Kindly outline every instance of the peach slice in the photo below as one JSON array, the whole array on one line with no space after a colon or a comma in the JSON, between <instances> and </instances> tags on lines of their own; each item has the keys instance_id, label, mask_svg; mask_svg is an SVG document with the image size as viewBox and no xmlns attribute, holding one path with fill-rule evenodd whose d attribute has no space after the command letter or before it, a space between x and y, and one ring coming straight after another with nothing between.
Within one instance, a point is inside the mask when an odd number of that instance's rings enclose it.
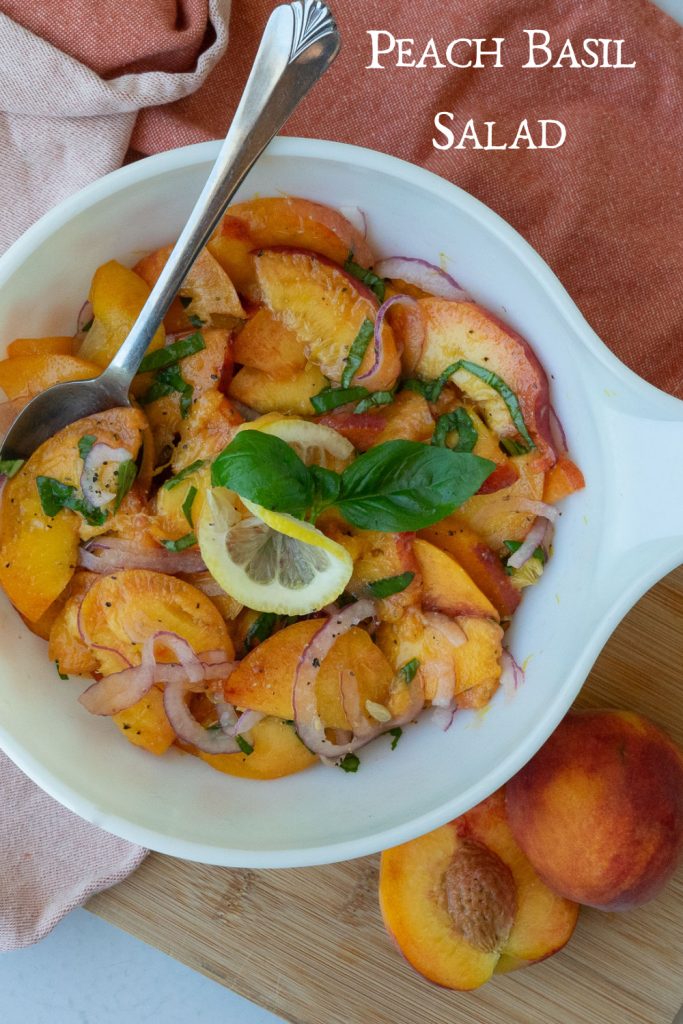
<instances>
[{"instance_id":1,"label":"peach slice","mask_svg":"<svg viewBox=\"0 0 683 1024\"><path fill-rule=\"evenodd\" d=\"M358 450L364 451L373 446L394 439L428 441L433 432L434 422L427 402L423 397L407 390L398 393L393 401L387 405L356 414L350 406L320 418L320 422L335 429L349 440Z\"/></svg>"},{"instance_id":2,"label":"peach slice","mask_svg":"<svg viewBox=\"0 0 683 1024\"><path fill-rule=\"evenodd\" d=\"M645 903L661 890L675 870L683 850L683 753L664 732L644 717L631 712L611 710L571 711L539 752L506 786L507 814L516 839L545 883L567 898L606 910L625 910Z\"/></svg>"},{"instance_id":3,"label":"peach slice","mask_svg":"<svg viewBox=\"0 0 683 1024\"><path fill-rule=\"evenodd\" d=\"M98 267L92 280L89 297L93 307L94 321L77 354L82 358L106 367L125 340L150 293L150 289L146 282L132 270L113 260ZM159 327L151 342L148 351L163 347L165 338L164 327Z\"/></svg>"},{"instance_id":4,"label":"peach slice","mask_svg":"<svg viewBox=\"0 0 683 1024\"><path fill-rule=\"evenodd\" d=\"M249 737L253 750L251 754L239 753L217 755L198 752L198 756L213 768L226 774L244 778L263 780L279 778L299 772L316 763L319 759L307 749L299 738L291 722L286 722L279 718L268 716L260 721L250 732Z\"/></svg>"},{"instance_id":5,"label":"peach slice","mask_svg":"<svg viewBox=\"0 0 683 1024\"><path fill-rule=\"evenodd\" d=\"M530 511L526 505L529 501L540 501L543 496L545 473L538 470L538 460L533 453L512 458L519 473L519 479L512 485L488 494L477 494L468 499L455 514L460 522L479 535L496 554L503 555L507 552L505 540L522 541L531 527L536 517L536 511Z\"/></svg>"},{"instance_id":6,"label":"peach slice","mask_svg":"<svg viewBox=\"0 0 683 1024\"><path fill-rule=\"evenodd\" d=\"M242 417L226 397L218 391L211 390L199 395L190 408L188 415L180 424L178 440L173 453L171 465L174 473L178 473L194 462L211 458L219 454L232 438L237 428L243 421Z\"/></svg>"},{"instance_id":7,"label":"peach slice","mask_svg":"<svg viewBox=\"0 0 683 1024\"><path fill-rule=\"evenodd\" d=\"M462 817L422 837L381 853L379 899L385 927L411 965L427 979L456 990L473 990L488 981L496 970L506 970L548 957L562 948L573 934L579 908L557 896L543 886L515 842L505 819L503 796L499 792Z\"/></svg>"},{"instance_id":8,"label":"peach slice","mask_svg":"<svg viewBox=\"0 0 683 1024\"><path fill-rule=\"evenodd\" d=\"M31 621L38 619L67 586L76 567L79 537L86 523L79 514L67 509L60 510L56 516L48 516L43 510L37 486L38 476L52 477L63 483L78 488L83 464L78 448L79 439L89 434L114 448L126 447L134 460L140 448L145 421L141 413L131 408L114 409L73 423L41 445L13 478L5 483L0 514L0 583L19 612Z\"/></svg>"},{"instance_id":9,"label":"peach slice","mask_svg":"<svg viewBox=\"0 0 683 1024\"><path fill-rule=\"evenodd\" d=\"M208 250L204 249L200 253L184 280L179 292L179 299L174 302L173 310L164 320L167 330L178 332L192 329L191 315L196 317L206 325L219 327L232 326L236 320L244 318L245 314L232 281L220 264ZM133 269L151 287L155 284L173 248L170 244L145 256Z\"/></svg>"},{"instance_id":10,"label":"peach slice","mask_svg":"<svg viewBox=\"0 0 683 1024\"><path fill-rule=\"evenodd\" d=\"M45 355L17 355L0 361L0 386L11 400L24 396L34 396L56 383L68 381L88 379L99 375L101 367L96 364L70 355L49 354Z\"/></svg>"},{"instance_id":11,"label":"peach slice","mask_svg":"<svg viewBox=\"0 0 683 1024\"><path fill-rule=\"evenodd\" d=\"M435 379L450 365L460 360L467 360L497 374L516 395L526 427L537 449L535 453L540 468L549 468L555 461L549 422L549 385L545 372L533 351L525 340L487 311L471 302L456 302L435 298L419 300L425 331L423 350L416 367L416 375L423 379ZM467 370L461 369L451 379L482 410L483 418L499 437L518 437L518 431L503 400L497 392Z\"/></svg>"},{"instance_id":12,"label":"peach slice","mask_svg":"<svg viewBox=\"0 0 683 1024\"><path fill-rule=\"evenodd\" d=\"M543 501L553 504L559 502L572 493L585 487L585 482L582 472L568 456L561 455L557 462L549 471L546 478L543 494Z\"/></svg>"},{"instance_id":13,"label":"peach slice","mask_svg":"<svg viewBox=\"0 0 683 1024\"><path fill-rule=\"evenodd\" d=\"M224 685L225 698L238 707L247 708L288 720L293 718L292 694L297 664L305 646L321 626L321 619L300 621L281 630L261 643L246 655ZM317 680L318 710L323 723L329 728L348 729L349 723L342 706L339 686L340 672L351 668L355 675L363 708L367 699L383 705L388 701L393 674L384 656L364 630L354 627L338 639L321 665Z\"/></svg>"},{"instance_id":14,"label":"peach slice","mask_svg":"<svg viewBox=\"0 0 683 1024\"><path fill-rule=\"evenodd\" d=\"M78 627L78 617L82 601L86 593L99 577L95 574L78 570L72 578L66 592L66 600L56 616L50 631L48 653L49 658L57 664L61 672L80 676L89 675L97 670L99 664L92 651L81 639Z\"/></svg>"},{"instance_id":15,"label":"peach slice","mask_svg":"<svg viewBox=\"0 0 683 1024\"><path fill-rule=\"evenodd\" d=\"M327 386L327 381L317 366L308 363L303 370L296 372L286 379L275 378L260 370L245 366L237 372L228 389L228 396L262 413L274 411L288 414L309 416L313 411L310 399Z\"/></svg>"},{"instance_id":16,"label":"peach slice","mask_svg":"<svg viewBox=\"0 0 683 1024\"><path fill-rule=\"evenodd\" d=\"M196 653L215 650L225 651L226 659L232 659L234 652L223 618L208 597L191 585L175 577L146 570L123 570L100 578L88 591L82 601L79 617L79 627L82 635L93 648L103 674L119 671L126 660L134 665L140 662L142 645L158 631L174 632L187 641ZM157 658L161 661L176 661L173 651L166 651L157 647Z\"/></svg>"},{"instance_id":17,"label":"peach slice","mask_svg":"<svg viewBox=\"0 0 683 1024\"><path fill-rule=\"evenodd\" d=\"M227 213L223 218L207 246L208 250L228 275L239 293L244 296L251 302L260 302L260 296L256 276L253 255L256 244L245 222Z\"/></svg>"},{"instance_id":18,"label":"peach slice","mask_svg":"<svg viewBox=\"0 0 683 1024\"><path fill-rule=\"evenodd\" d=\"M296 334L266 308L257 311L236 336L233 347L233 355L236 362L267 373L272 377L285 379L304 370L306 363L303 344Z\"/></svg>"},{"instance_id":19,"label":"peach slice","mask_svg":"<svg viewBox=\"0 0 683 1024\"><path fill-rule=\"evenodd\" d=\"M113 720L128 741L158 756L164 754L177 739L165 711L162 690L154 685L143 698L135 704L113 716Z\"/></svg>"},{"instance_id":20,"label":"peach slice","mask_svg":"<svg viewBox=\"0 0 683 1024\"><path fill-rule=\"evenodd\" d=\"M7 352L7 357L30 355L73 355L75 342L74 337L58 336L39 338L17 338L8 345Z\"/></svg>"},{"instance_id":21,"label":"peach slice","mask_svg":"<svg viewBox=\"0 0 683 1024\"><path fill-rule=\"evenodd\" d=\"M457 707L464 709L475 709L483 707L488 703L498 688L501 675L501 664L503 631L497 623L480 617L460 616L456 621L467 637L467 642L454 649Z\"/></svg>"},{"instance_id":22,"label":"peach slice","mask_svg":"<svg viewBox=\"0 0 683 1024\"><path fill-rule=\"evenodd\" d=\"M423 539L416 539L413 543L413 549L422 577L423 594L422 603L425 609L440 612L451 617L462 616L479 616L490 617L498 620L499 616L494 606L457 561L449 554Z\"/></svg>"},{"instance_id":23,"label":"peach slice","mask_svg":"<svg viewBox=\"0 0 683 1024\"><path fill-rule=\"evenodd\" d=\"M375 295L357 280L330 261L303 251L264 249L255 257L257 277L266 306L303 340L306 357L321 368L322 373L332 381L341 382L350 350L365 321L375 322L378 305ZM371 391L389 390L395 385L400 369L400 362L393 333L386 322L382 328L383 354L381 366L373 375ZM355 380L371 369L375 360L374 345L371 337L361 363L354 375Z\"/></svg>"}]
</instances>

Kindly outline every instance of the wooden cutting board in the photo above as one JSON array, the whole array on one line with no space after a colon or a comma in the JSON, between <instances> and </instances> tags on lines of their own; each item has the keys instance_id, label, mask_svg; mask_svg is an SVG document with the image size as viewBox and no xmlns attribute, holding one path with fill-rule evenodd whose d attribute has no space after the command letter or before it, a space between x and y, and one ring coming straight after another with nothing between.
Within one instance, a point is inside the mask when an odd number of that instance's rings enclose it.
<instances>
[{"instance_id":1,"label":"wooden cutting board","mask_svg":"<svg viewBox=\"0 0 683 1024\"><path fill-rule=\"evenodd\" d=\"M91 911L286 1019L299 1024L659 1024L671 1024L683 1001L683 869L656 902L627 914L604 914L584 908L574 937L564 951L540 965L497 978L475 993L448 992L428 983L410 969L384 933L377 905L378 856L320 868L262 871L215 868L152 854L131 878L88 902ZM683 745L683 567L661 582L641 600L610 639L578 701L583 706L618 706L646 713Z\"/></svg>"}]
</instances>

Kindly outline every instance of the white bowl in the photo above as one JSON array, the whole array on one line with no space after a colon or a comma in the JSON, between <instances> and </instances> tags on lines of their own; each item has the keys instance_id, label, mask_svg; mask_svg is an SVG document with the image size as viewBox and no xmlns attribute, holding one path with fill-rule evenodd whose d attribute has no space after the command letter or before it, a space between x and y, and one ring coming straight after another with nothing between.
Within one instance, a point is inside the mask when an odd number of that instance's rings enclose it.
<instances>
[{"instance_id":1,"label":"white bowl","mask_svg":"<svg viewBox=\"0 0 683 1024\"><path fill-rule=\"evenodd\" d=\"M372 853L420 835L467 810L505 782L534 754L570 707L608 635L628 609L649 586L683 559L683 403L649 386L621 364L597 338L548 267L511 227L471 196L426 171L382 154L334 143L290 138L276 140L255 167L240 195L292 193L335 205L358 205L368 212L371 244L378 255L408 254L438 261L443 253L454 276L481 302L526 336L537 351L553 381L553 400L567 431L570 449L586 476L587 489L565 501L556 535L555 553L540 586L527 593L508 636L512 652L526 667L526 683L510 701L499 691L486 713L460 712L446 734L427 719L406 730L394 753L385 737L363 752L357 775L322 766L273 783L238 780L219 774L196 759L172 752L160 760L125 743L109 721L90 716L76 701L81 681L60 682L43 643L29 632L4 598L0 601L0 744L13 760L48 793L81 816L118 835L167 854L230 867L284 867L326 863ZM4 338L70 333L95 267L113 257L127 263L175 238L206 178L220 144L208 143L168 152L124 168L100 180L46 215L0 260L0 317Z\"/></svg>"}]
</instances>

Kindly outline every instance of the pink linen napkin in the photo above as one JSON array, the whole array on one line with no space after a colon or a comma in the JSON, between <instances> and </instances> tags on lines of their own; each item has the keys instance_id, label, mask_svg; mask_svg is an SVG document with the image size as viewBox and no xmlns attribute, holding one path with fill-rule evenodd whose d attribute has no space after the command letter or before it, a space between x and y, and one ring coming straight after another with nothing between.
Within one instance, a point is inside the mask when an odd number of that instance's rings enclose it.
<instances>
[{"instance_id":1,"label":"pink linen napkin","mask_svg":"<svg viewBox=\"0 0 683 1024\"><path fill-rule=\"evenodd\" d=\"M72 32L58 35L65 22L51 5L35 5L31 13L37 31L43 31L58 44L54 46L7 16L26 14L25 0L1 0L0 5L0 51L5 55L0 102L0 249L1 252L46 210L123 162L139 108L163 105L188 95L202 84L227 47L230 0L189 0L180 20L175 0L140 0L128 7L126 32L122 41L120 0L80 0L87 44L79 53L79 37ZM46 935L65 914L95 893L125 878L146 857L147 850L117 838L78 817L43 792L0 751L0 952L26 946ZM118 69L113 58L122 50L135 56L121 74L106 78Z\"/></svg>"}]
</instances>

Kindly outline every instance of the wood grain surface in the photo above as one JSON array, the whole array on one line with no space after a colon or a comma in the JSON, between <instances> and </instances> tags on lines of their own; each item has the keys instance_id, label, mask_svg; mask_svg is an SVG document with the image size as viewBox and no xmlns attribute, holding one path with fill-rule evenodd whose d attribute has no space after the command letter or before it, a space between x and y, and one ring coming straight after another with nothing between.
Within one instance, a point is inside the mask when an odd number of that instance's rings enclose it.
<instances>
[{"instance_id":1,"label":"wood grain surface","mask_svg":"<svg viewBox=\"0 0 683 1024\"><path fill-rule=\"evenodd\" d=\"M627 914L606 914L583 909L575 935L564 951L542 964L497 978L475 993L448 992L426 982L407 965L384 932L377 905L378 856L320 868L256 871L215 868L152 854L135 874L118 886L91 899L88 909L286 1019L301 1024L670 1024L683 1003L683 870L654 903ZM646 713L683 745L683 567L652 589L622 622L601 655L577 703L583 706L618 706Z\"/></svg>"}]
</instances>

